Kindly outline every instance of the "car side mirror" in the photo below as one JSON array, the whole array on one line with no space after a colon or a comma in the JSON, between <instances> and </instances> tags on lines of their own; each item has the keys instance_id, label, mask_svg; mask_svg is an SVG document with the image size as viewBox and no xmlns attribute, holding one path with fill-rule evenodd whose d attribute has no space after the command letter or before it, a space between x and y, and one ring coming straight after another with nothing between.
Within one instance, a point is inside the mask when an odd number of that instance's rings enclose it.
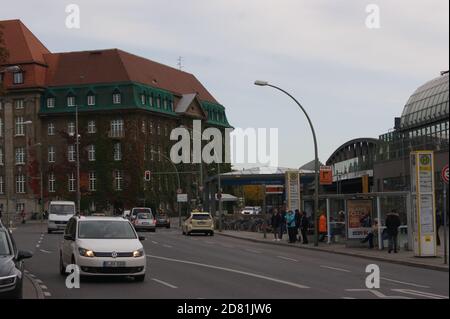
<instances>
[{"instance_id":1,"label":"car side mirror","mask_svg":"<svg viewBox=\"0 0 450 319\"><path fill-rule=\"evenodd\" d=\"M17 258L19 261L25 259L31 258L34 255L31 252L27 251L25 251L19 250L17 257Z\"/></svg>"},{"instance_id":2,"label":"car side mirror","mask_svg":"<svg viewBox=\"0 0 450 319\"><path fill-rule=\"evenodd\" d=\"M139 241L143 241L147 239L146 238L145 236L138 236L139 240Z\"/></svg>"},{"instance_id":3,"label":"car side mirror","mask_svg":"<svg viewBox=\"0 0 450 319\"><path fill-rule=\"evenodd\" d=\"M66 234L64 236L64 240L74 241L74 239L72 235Z\"/></svg>"}]
</instances>

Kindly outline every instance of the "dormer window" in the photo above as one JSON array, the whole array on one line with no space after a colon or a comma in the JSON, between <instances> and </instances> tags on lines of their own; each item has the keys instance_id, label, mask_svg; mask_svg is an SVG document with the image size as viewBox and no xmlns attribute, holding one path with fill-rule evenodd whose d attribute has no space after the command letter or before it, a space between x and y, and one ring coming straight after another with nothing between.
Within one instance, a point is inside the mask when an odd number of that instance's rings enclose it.
<instances>
[{"instance_id":1,"label":"dormer window","mask_svg":"<svg viewBox=\"0 0 450 319\"><path fill-rule=\"evenodd\" d=\"M121 93L119 92L114 92L112 97L113 99L113 104L121 104Z\"/></svg>"},{"instance_id":2,"label":"dormer window","mask_svg":"<svg viewBox=\"0 0 450 319\"><path fill-rule=\"evenodd\" d=\"M54 108L55 106L55 98L53 97L48 97L47 100L47 108Z\"/></svg>"},{"instance_id":3,"label":"dormer window","mask_svg":"<svg viewBox=\"0 0 450 319\"><path fill-rule=\"evenodd\" d=\"M157 98L156 105L157 103L157 108L160 108L161 106L161 98L159 95Z\"/></svg>"},{"instance_id":4,"label":"dormer window","mask_svg":"<svg viewBox=\"0 0 450 319\"><path fill-rule=\"evenodd\" d=\"M90 106L94 106L96 104L96 100L95 95L91 94L90 93L87 97L87 105Z\"/></svg>"},{"instance_id":5,"label":"dormer window","mask_svg":"<svg viewBox=\"0 0 450 319\"><path fill-rule=\"evenodd\" d=\"M141 94L141 102L144 106L146 103L146 95L145 94Z\"/></svg>"},{"instance_id":6,"label":"dormer window","mask_svg":"<svg viewBox=\"0 0 450 319\"><path fill-rule=\"evenodd\" d=\"M152 106L153 106L153 96L151 95L149 95L149 105Z\"/></svg>"},{"instance_id":7,"label":"dormer window","mask_svg":"<svg viewBox=\"0 0 450 319\"><path fill-rule=\"evenodd\" d=\"M74 107L75 105L75 96L68 96L67 99L67 106L70 107Z\"/></svg>"},{"instance_id":8,"label":"dormer window","mask_svg":"<svg viewBox=\"0 0 450 319\"><path fill-rule=\"evenodd\" d=\"M24 82L24 77L23 72L19 71L21 72L14 72L13 75L13 84L23 84Z\"/></svg>"}]
</instances>

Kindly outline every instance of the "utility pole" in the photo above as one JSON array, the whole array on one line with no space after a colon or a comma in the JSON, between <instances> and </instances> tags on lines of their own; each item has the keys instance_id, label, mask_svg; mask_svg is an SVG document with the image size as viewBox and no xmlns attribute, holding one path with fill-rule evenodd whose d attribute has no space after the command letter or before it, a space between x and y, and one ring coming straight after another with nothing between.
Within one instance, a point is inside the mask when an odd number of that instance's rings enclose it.
<instances>
[{"instance_id":1,"label":"utility pole","mask_svg":"<svg viewBox=\"0 0 450 319\"><path fill-rule=\"evenodd\" d=\"M79 140L78 119L78 105L75 106L76 134L76 161L77 181L77 195L76 193L77 201L77 212L81 214L80 200L81 202L80 185L80 170L79 149Z\"/></svg>"},{"instance_id":2,"label":"utility pole","mask_svg":"<svg viewBox=\"0 0 450 319\"><path fill-rule=\"evenodd\" d=\"M222 194L221 179L220 166L220 162L219 160L217 164L218 180L218 191L219 209L219 232L222 232Z\"/></svg>"}]
</instances>

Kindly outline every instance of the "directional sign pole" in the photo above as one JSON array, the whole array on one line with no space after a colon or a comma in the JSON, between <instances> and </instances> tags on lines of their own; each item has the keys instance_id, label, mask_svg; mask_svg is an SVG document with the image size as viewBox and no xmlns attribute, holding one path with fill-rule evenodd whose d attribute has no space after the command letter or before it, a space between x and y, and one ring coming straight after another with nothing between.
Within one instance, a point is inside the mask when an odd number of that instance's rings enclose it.
<instances>
[{"instance_id":1,"label":"directional sign pole","mask_svg":"<svg viewBox=\"0 0 450 319\"><path fill-rule=\"evenodd\" d=\"M449 178L449 168L448 164L442 169L441 176L441 177L443 185L443 209L442 214L443 214L442 218L444 229L444 264L448 263L447 257L448 259L447 246L447 195L447 189Z\"/></svg>"}]
</instances>

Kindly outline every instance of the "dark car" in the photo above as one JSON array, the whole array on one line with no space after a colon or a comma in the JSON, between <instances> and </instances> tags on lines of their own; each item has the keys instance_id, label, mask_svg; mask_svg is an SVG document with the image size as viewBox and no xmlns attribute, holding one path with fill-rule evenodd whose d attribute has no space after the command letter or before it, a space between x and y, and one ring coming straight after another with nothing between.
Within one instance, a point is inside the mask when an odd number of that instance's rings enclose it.
<instances>
[{"instance_id":1,"label":"dark car","mask_svg":"<svg viewBox=\"0 0 450 319\"><path fill-rule=\"evenodd\" d=\"M170 219L168 215L163 213L158 213L156 219L156 227L163 227L170 228Z\"/></svg>"},{"instance_id":2,"label":"dark car","mask_svg":"<svg viewBox=\"0 0 450 319\"><path fill-rule=\"evenodd\" d=\"M0 223L0 298L10 298L21 299L22 297L23 278L24 274L23 269L23 260L32 257L31 253L27 251L19 251L17 249L10 231Z\"/></svg>"}]
</instances>

